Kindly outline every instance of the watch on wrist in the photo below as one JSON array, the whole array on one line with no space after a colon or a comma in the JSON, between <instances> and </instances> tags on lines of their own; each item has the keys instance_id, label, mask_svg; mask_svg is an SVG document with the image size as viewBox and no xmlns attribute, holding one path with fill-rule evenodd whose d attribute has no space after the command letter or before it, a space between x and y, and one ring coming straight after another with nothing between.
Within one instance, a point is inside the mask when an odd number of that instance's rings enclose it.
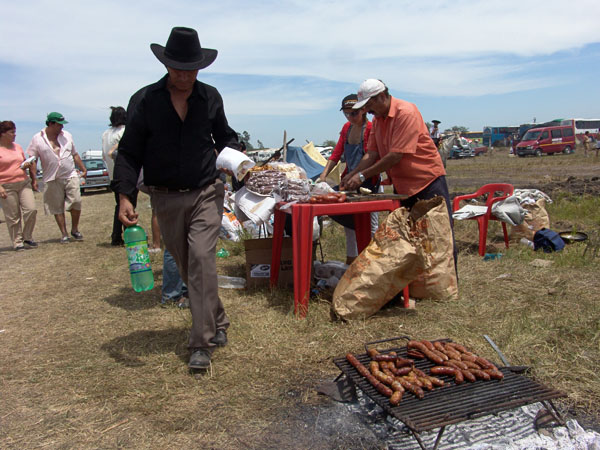
<instances>
[{"instance_id":1,"label":"watch on wrist","mask_svg":"<svg viewBox=\"0 0 600 450\"><path fill-rule=\"evenodd\" d=\"M359 171L358 175L360 182L363 183L365 182L365 176L360 172Z\"/></svg>"}]
</instances>

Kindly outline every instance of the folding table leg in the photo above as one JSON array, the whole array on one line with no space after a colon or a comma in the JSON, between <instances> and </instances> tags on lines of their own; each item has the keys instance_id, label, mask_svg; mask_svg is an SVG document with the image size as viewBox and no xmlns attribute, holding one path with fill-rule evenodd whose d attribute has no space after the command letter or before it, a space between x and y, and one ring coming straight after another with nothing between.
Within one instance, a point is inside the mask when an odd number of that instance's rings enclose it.
<instances>
[{"instance_id":1,"label":"folding table leg","mask_svg":"<svg viewBox=\"0 0 600 450\"><path fill-rule=\"evenodd\" d=\"M310 286L312 250L313 219L312 208L310 205L295 205L291 208L295 208L292 215L293 237L293 259L294 281L294 310L295 314L299 314L302 318L306 316L308 309L308 305L310 294Z\"/></svg>"},{"instance_id":2,"label":"folding table leg","mask_svg":"<svg viewBox=\"0 0 600 450\"><path fill-rule=\"evenodd\" d=\"M367 247L371 240L370 213L362 213L358 214L354 214L355 231L357 243L357 247L359 254Z\"/></svg>"},{"instance_id":3,"label":"folding table leg","mask_svg":"<svg viewBox=\"0 0 600 450\"><path fill-rule=\"evenodd\" d=\"M275 208L274 217L274 224L272 246L272 253L270 275L270 284L272 288L277 285L280 267L283 236L285 220L285 213Z\"/></svg>"}]
</instances>

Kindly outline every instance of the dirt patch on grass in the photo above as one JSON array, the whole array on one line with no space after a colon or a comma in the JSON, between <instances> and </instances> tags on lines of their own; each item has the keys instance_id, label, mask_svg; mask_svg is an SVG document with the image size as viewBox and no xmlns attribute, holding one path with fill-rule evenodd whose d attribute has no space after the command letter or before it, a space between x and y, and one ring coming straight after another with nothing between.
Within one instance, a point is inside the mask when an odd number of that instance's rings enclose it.
<instances>
[{"instance_id":1,"label":"dirt patch on grass","mask_svg":"<svg viewBox=\"0 0 600 450\"><path fill-rule=\"evenodd\" d=\"M600 177L593 177L587 178L583 177L568 176L566 180L550 182L546 184L541 184L537 188L551 196L557 196L555 195L565 194L577 196L585 195L600 196Z\"/></svg>"},{"instance_id":2,"label":"dirt patch on grass","mask_svg":"<svg viewBox=\"0 0 600 450\"><path fill-rule=\"evenodd\" d=\"M451 193L459 195L473 192L480 186L490 183L508 183L519 189L539 189L552 197L558 195L600 195L600 159L594 158L588 158L578 155L558 155L550 157L534 158L516 158L510 157L504 152L497 152L489 156L481 157L468 160L453 160L449 162L447 179Z\"/></svg>"}]
</instances>

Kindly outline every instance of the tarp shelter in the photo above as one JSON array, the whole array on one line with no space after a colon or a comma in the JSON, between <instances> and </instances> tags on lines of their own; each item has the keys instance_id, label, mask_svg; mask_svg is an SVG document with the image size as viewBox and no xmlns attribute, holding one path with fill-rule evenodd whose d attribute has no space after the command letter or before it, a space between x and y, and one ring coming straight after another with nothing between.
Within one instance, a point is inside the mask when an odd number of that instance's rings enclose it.
<instances>
[{"instance_id":1,"label":"tarp shelter","mask_svg":"<svg viewBox=\"0 0 600 450\"><path fill-rule=\"evenodd\" d=\"M314 143L310 142L303 147L287 146L286 162L293 163L305 170L309 178L315 181L323 171L327 161L314 147ZM330 173L328 177L339 183L339 163Z\"/></svg>"},{"instance_id":2,"label":"tarp shelter","mask_svg":"<svg viewBox=\"0 0 600 450\"><path fill-rule=\"evenodd\" d=\"M292 146L288 146L286 156L286 162L293 163L303 168L306 172L309 179L316 180L323 170L325 166L320 164L313 159L300 147Z\"/></svg>"}]
</instances>

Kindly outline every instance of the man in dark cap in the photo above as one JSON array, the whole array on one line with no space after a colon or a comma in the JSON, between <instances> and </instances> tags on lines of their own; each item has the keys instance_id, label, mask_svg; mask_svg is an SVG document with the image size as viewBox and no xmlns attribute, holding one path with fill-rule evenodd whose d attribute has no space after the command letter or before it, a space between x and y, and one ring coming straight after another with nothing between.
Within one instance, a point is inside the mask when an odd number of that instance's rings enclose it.
<instances>
[{"instance_id":1,"label":"man in dark cap","mask_svg":"<svg viewBox=\"0 0 600 450\"><path fill-rule=\"evenodd\" d=\"M131 200L135 194L140 168L144 168L144 184L149 187L153 207L156 212L165 245L174 258L183 280L188 286L192 325L189 341L190 355L189 367L193 369L209 368L213 349L226 344L229 321L219 296L216 267L216 246L223 210L224 186L218 177L219 173L216 168L216 155L226 146L238 148L237 133L228 125L221 96L215 88L196 80L198 71L208 66L216 59L217 51L201 47L196 30L176 26L172 30L165 47L151 43L152 52L166 67L168 73L159 81L143 88L132 97L129 104L127 126L119 145L113 187L120 197L120 219L127 227L137 223L138 217Z\"/></svg>"}]
</instances>

